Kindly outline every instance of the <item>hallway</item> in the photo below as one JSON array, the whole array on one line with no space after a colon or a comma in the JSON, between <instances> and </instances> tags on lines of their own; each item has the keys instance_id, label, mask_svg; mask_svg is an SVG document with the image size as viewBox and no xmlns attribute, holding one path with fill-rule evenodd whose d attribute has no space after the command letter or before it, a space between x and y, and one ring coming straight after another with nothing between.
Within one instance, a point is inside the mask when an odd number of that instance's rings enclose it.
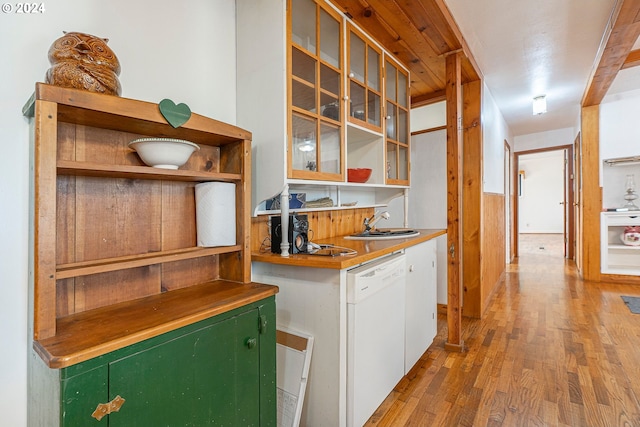
<instances>
[{"instance_id":1,"label":"hallway","mask_svg":"<svg viewBox=\"0 0 640 427\"><path fill-rule=\"evenodd\" d=\"M640 314L632 314L622 300L621 295L640 296L640 287L599 283L585 283L578 278L572 263L566 263L562 257L535 253L523 256L507 267L502 284L491 302L483 320L463 318L463 337L467 351L463 353L448 353L442 348L447 335L445 317L439 318L439 332L433 344L414 368L398 385L365 426L617 426L640 426Z\"/></svg>"}]
</instances>

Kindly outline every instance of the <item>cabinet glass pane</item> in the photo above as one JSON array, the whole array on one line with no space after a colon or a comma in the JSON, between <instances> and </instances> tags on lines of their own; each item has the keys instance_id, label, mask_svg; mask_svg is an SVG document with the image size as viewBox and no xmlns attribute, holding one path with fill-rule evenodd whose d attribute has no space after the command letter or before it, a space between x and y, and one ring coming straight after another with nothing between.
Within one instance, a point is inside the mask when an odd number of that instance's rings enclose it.
<instances>
[{"instance_id":1,"label":"cabinet glass pane","mask_svg":"<svg viewBox=\"0 0 640 427\"><path fill-rule=\"evenodd\" d=\"M321 158L320 171L326 173L340 173L340 128L326 124L321 124L320 134Z\"/></svg>"},{"instance_id":2,"label":"cabinet glass pane","mask_svg":"<svg viewBox=\"0 0 640 427\"><path fill-rule=\"evenodd\" d=\"M340 64L340 23L325 11L321 9L320 16L320 58L335 67L338 68Z\"/></svg>"},{"instance_id":3,"label":"cabinet glass pane","mask_svg":"<svg viewBox=\"0 0 640 427\"><path fill-rule=\"evenodd\" d=\"M316 158L317 154L316 120L298 115L293 115L292 120L292 168L298 170L304 170L317 171L317 162Z\"/></svg>"},{"instance_id":4,"label":"cabinet glass pane","mask_svg":"<svg viewBox=\"0 0 640 427\"><path fill-rule=\"evenodd\" d=\"M294 80L292 83L292 105L309 111L315 111L316 107L316 93L315 88L308 86L308 85Z\"/></svg>"},{"instance_id":5,"label":"cabinet glass pane","mask_svg":"<svg viewBox=\"0 0 640 427\"><path fill-rule=\"evenodd\" d=\"M397 139L397 131L396 126L397 114L396 110L397 106L387 101L387 106L386 129L386 134L388 138L395 140Z\"/></svg>"},{"instance_id":6,"label":"cabinet glass pane","mask_svg":"<svg viewBox=\"0 0 640 427\"><path fill-rule=\"evenodd\" d=\"M365 51L366 47L363 40L353 33L350 33L350 77L357 80L363 84L365 81Z\"/></svg>"},{"instance_id":7,"label":"cabinet glass pane","mask_svg":"<svg viewBox=\"0 0 640 427\"><path fill-rule=\"evenodd\" d=\"M407 147L400 146L398 147L399 151L398 153L399 155L399 165L398 178L402 180L409 180L408 172L408 168L409 160L408 154L409 152Z\"/></svg>"},{"instance_id":8,"label":"cabinet glass pane","mask_svg":"<svg viewBox=\"0 0 640 427\"><path fill-rule=\"evenodd\" d=\"M339 121L341 116L340 105L337 98L327 94L323 93L321 96L321 113L323 116L333 120Z\"/></svg>"},{"instance_id":9,"label":"cabinet glass pane","mask_svg":"<svg viewBox=\"0 0 640 427\"><path fill-rule=\"evenodd\" d=\"M320 72L320 80L322 89L338 96L339 96L340 92L340 74L333 69L321 63Z\"/></svg>"},{"instance_id":10,"label":"cabinet glass pane","mask_svg":"<svg viewBox=\"0 0 640 427\"><path fill-rule=\"evenodd\" d=\"M407 111L402 109L398 108L398 132L397 141L407 144L409 142L408 129L408 117Z\"/></svg>"},{"instance_id":11,"label":"cabinet glass pane","mask_svg":"<svg viewBox=\"0 0 640 427\"><path fill-rule=\"evenodd\" d=\"M401 73L398 73L398 104L404 108L408 108L408 99L407 76Z\"/></svg>"},{"instance_id":12,"label":"cabinet glass pane","mask_svg":"<svg viewBox=\"0 0 640 427\"><path fill-rule=\"evenodd\" d=\"M315 54L316 50L316 3L312 0L294 0L290 2L291 6L291 11L292 41Z\"/></svg>"},{"instance_id":13,"label":"cabinet glass pane","mask_svg":"<svg viewBox=\"0 0 640 427\"><path fill-rule=\"evenodd\" d=\"M316 81L316 60L298 49L292 47L292 74L297 77L315 85Z\"/></svg>"},{"instance_id":14,"label":"cabinet glass pane","mask_svg":"<svg viewBox=\"0 0 640 427\"><path fill-rule=\"evenodd\" d=\"M372 124L380 128L381 120L381 103L380 96L374 92L368 91L368 123Z\"/></svg>"},{"instance_id":15,"label":"cabinet glass pane","mask_svg":"<svg viewBox=\"0 0 640 427\"><path fill-rule=\"evenodd\" d=\"M380 75L379 71L380 67L380 56L377 51L368 46L367 67L367 84L370 88L380 92Z\"/></svg>"},{"instance_id":16,"label":"cabinet glass pane","mask_svg":"<svg viewBox=\"0 0 640 427\"><path fill-rule=\"evenodd\" d=\"M397 72L395 67L390 63L386 61L386 83L385 81L386 89L386 96L387 100L397 101L396 87L397 81L396 82L397 76Z\"/></svg>"},{"instance_id":17,"label":"cabinet glass pane","mask_svg":"<svg viewBox=\"0 0 640 427\"><path fill-rule=\"evenodd\" d=\"M387 143L387 178L392 179L397 179L397 148L396 144L392 143Z\"/></svg>"},{"instance_id":18,"label":"cabinet glass pane","mask_svg":"<svg viewBox=\"0 0 640 427\"><path fill-rule=\"evenodd\" d=\"M365 88L356 83L352 81L350 83L350 115L360 120L365 120Z\"/></svg>"}]
</instances>

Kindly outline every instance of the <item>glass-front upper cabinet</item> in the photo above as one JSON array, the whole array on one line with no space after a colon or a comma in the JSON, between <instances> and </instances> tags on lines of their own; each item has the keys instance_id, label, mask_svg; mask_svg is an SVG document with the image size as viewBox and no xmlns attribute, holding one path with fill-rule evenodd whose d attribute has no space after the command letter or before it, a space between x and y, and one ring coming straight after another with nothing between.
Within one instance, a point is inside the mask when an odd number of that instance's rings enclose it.
<instances>
[{"instance_id":1,"label":"glass-front upper cabinet","mask_svg":"<svg viewBox=\"0 0 640 427\"><path fill-rule=\"evenodd\" d=\"M386 147L386 184L409 185L410 150L409 145L410 138L409 129L409 82L408 73L388 56L384 60L385 86L385 125Z\"/></svg>"},{"instance_id":2,"label":"glass-front upper cabinet","mask_svg":"<svg viewBox=\"0 0 640 427\"><path fill-rule=\"evenodd\" d=\"M348 114L350 122L378 131L382 130L382 54L380 49L374 45L359 31L349 24L348 37L348 100Z\"/></svg>"},{"instance_id":3,"label":"glass-front upper cabinet","mask_svg":"<svg viewBox=\"0 0 640 427\"><path fill-rule=\"evenodd\" d=\"M344 181L344 127L342 71L342 30L341 17L333 9L313 0L289 0L288 19L290 28L289 39L289 113L288 178Z\"/></svg>"}]
</instances>

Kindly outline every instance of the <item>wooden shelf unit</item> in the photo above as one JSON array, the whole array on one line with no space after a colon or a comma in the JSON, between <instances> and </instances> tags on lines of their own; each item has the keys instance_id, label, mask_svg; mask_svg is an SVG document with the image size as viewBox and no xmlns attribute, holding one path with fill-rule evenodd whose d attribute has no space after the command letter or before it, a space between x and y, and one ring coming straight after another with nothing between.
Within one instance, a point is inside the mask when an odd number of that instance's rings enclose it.
<instances>
[{"instance_id":1,"label":"wooden shelf unit","mask_svg":"<svg viewBox=\"0 0 640 427\"><path fill-rule=\"evenodd\" d=\"M37 83L35 92L22 111L32 119L34 148L34 345L42 355L48 350L38 342L64 348L67 329L78 322L85 322L83 329L93 336L84 344L89 348L109 334L114 325L99 321L92 323L86 313L98 309L103 319L115 316L127 319L125 312L135 313L138 300L143 308L151 296L158 301L193 297L202 298L202 294L181 292L174 295L171 291L208 283L221 283L226 287L246 288L251 280L250 250L251 160L251 132L194 113L182 127L172 128L161 114L157 104ZM236 244L231 246L203 248L196 245L195 200L195 184L210 181L232 182L236 184ZM180 170L167 170L147 167L128 145L131 140L143 137L171 137L195 142L201 147ZM131 344L135 338L120 337L115 347ZM274 295L278 289L269 287L259 296ZM181 301L192 307L197 301ZM185 323L178 321L175 328Z\"/></svg>"}]
</instances>

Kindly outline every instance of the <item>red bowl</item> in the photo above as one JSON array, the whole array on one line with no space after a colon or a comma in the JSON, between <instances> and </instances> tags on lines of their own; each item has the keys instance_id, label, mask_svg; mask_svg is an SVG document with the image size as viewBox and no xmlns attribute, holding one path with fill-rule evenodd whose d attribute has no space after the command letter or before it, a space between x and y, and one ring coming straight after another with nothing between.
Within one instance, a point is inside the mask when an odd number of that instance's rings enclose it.
<instances>
[{"instance_id":1,"label":"red bowl","mask_svg":"<svg viewBox=\"0 0 640 427\"><path fill-rule=\"evenodd\" d=\"M348 171L348 182L364 183L370 178L372 170L371 168L348 168L347 173Z\"/></svg>"}]
</instances>

